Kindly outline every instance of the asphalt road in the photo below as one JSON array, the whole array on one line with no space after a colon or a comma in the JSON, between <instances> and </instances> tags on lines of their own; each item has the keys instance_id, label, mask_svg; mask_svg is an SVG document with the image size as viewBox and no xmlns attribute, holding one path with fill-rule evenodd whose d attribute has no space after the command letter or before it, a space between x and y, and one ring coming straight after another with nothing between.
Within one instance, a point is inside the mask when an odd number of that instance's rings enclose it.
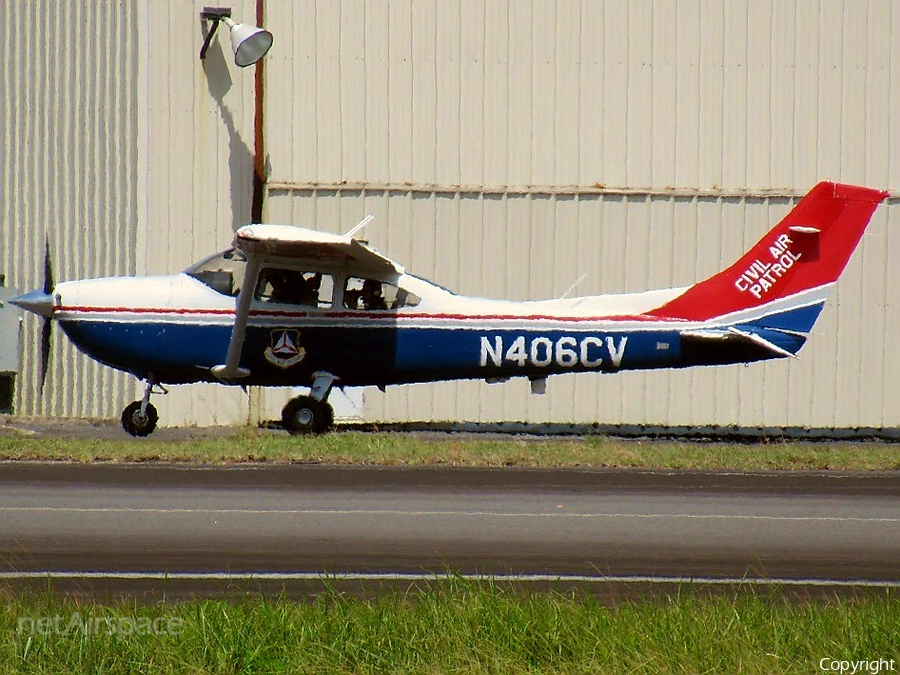
<instances>
[{"instance_id":1,"label":"asphalt road","mask_svg":"<svg viewBox=\"0 0 900 675\"><path fill-rule=\"evenodd\" d=\"M380 575L459 572L467 574L608 576L645 579L772 579L841 582L900 582L900 474L762 473L338 467L308 466L243 466L208 468L150 465L99 465L0 463L0 571L8 583L22 573L66 572L121 575L193 573L196 577L247 573Z\"/></svg>"}]
</instances>

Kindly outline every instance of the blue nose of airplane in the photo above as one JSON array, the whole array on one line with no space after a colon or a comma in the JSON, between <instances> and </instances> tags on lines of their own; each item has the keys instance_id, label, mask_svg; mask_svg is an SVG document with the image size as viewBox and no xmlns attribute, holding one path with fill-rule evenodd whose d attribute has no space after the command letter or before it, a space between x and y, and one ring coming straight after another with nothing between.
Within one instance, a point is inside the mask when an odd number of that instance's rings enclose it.
<instances>
[{"instance_id":1,"label":"blue nose of airplane","mask_svg":"<svg viewBox=\"0 0 900 675\"><path fill-rule=\"evenodd\" d=\"M46 317L52 317L54 301L53 296L47 293L42 289L37 289L9 300L10 303L30 312Z\"/></svg>"}]
</instances>

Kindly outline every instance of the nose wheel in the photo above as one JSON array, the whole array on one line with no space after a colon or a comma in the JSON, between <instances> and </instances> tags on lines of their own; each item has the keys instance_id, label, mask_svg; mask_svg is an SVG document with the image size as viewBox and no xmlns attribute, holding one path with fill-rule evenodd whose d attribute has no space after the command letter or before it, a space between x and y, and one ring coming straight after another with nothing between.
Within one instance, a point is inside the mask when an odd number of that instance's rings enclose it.
<instances>
[{"instance_id":1,"label":"nose wheel","mask_svg":"<svg viewBox=\"0 0 900 675\"><path fill-rule=\"evenodd\" d=\"M123 428L132 436L141 437L147 436L155 430L158 420L158 413L156 409L153 405L148 403L144 411L141 410L142 405L142 401L134 401L125 408L122 413L121 420Z\"/></svg>"},{"instance_id":2,"label":"nose wheel","mask_svg":"<svg viewBox=\"0 0 900 675\"><path fill-rule=\"evenodd\" d=\"M150 393L165 394L169 393L162 385L148 382L142 399L130 403L123 411L121 417L121 423L126 432L136 437L146 437L156 429L159 417L157 410L150 402Z\"/></svg>"}]
</instances>

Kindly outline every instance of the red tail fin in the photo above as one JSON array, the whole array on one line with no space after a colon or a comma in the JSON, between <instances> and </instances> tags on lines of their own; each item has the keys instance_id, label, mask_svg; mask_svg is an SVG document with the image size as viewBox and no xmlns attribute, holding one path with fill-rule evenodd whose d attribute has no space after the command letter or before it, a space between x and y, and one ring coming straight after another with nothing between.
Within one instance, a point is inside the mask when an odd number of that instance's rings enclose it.
<instances>
[{"instance_id":1,"label":"red tail fin","mask_svg":"<svg viewBox=\"0 0 900 675\"><path fill-rule=\"evenodd\" d=\"M680 296L647 314L654 316L700 321L767 304L775 300L833 283L843 270L856 247L877 205L888 196L887 192L858 186L823 182L815 186L780 223L771 230L748 252L732 266L708 279L693 286Z\"/></svg>"}]
</instances>

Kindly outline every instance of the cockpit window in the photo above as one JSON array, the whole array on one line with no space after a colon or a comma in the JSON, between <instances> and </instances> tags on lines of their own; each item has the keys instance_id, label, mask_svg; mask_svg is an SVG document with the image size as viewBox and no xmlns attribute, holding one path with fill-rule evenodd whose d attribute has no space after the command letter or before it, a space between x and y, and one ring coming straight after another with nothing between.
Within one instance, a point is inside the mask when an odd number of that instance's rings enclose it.
<instances>
[{"instance_id":1,"label":"cockpit window","mask_svg":"<svg viewBox=\"0 0 900 675\"><path fill-rule=\"evenodd\" d=\"M326 308L331 306L334 285L332 276L321 272L269 267L261 271L256 291L256 299L263 302Z\"/></svg>"},{"instance_id":2,"label":"cockpit window","mask_svg":"<svg viewBox=\"0 0 900 675\"><path fill-rule=\"evenodd\" d=\"M422 300L414 293L390 283L376 280L357 277L348 277L344 292L344 306L349 309L371 310L383 310L417 306Z\"/></svg>"},{"instance_id":3,"label":"cockpit window","mask_svg":"<svg viewBox=\"0 0 900 675\"><path fill-rule=\"evenodd\" d=\"M241 252L232 248L220 253L215 254L191 266L185 270L186 274L200 281L217 292L227 296L236 297L240 292L244 280L246 265L246 260Z\"/></svg>"}]
</instances>

